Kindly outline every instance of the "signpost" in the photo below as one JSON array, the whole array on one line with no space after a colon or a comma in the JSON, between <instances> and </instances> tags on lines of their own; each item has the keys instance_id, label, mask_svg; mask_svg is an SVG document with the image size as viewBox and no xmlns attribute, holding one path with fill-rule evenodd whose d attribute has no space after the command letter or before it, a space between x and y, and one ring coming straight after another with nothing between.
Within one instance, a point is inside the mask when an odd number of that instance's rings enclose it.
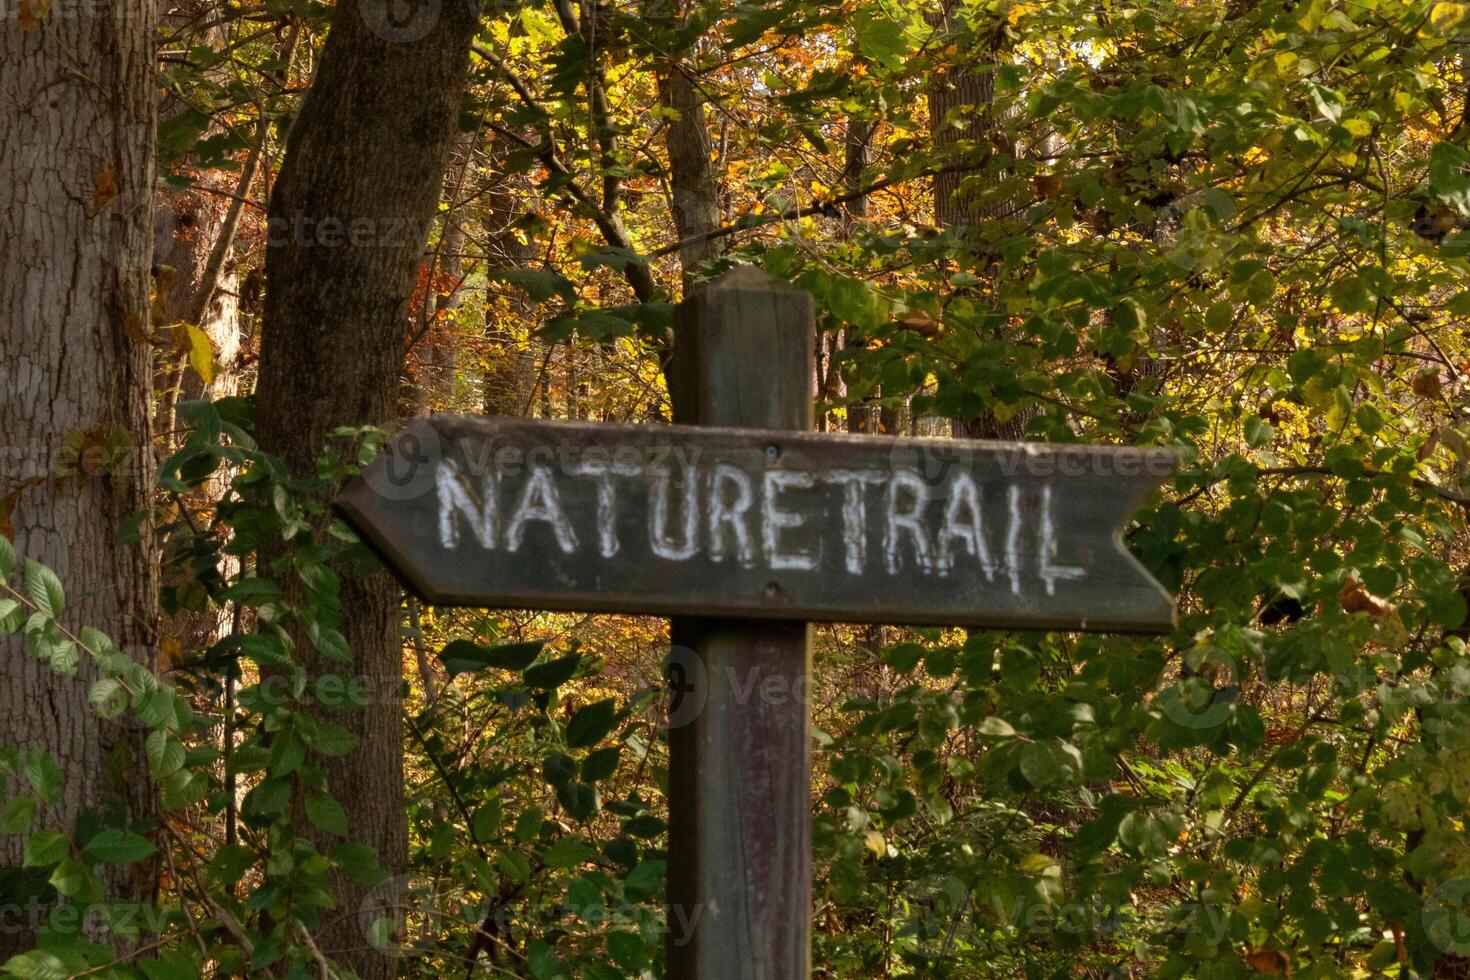
<instances>
[{"instance_id":1,"label":"signpost","mask_svg":"<svg viewBox=\"0 0 1470 980\"><path fill-rule=\"evenodd\" d=\"M338 508L411 590L432 604L669 615L674 648L693 660L675 667L699 679L699 712L670 731L670 917L691 926L689 941L669 943L669 976L799 978L809 974L809 723L804 700L750 698L749 680L803 692L810 675L809 620L1157 632L1173 626L1173 601L1121 544L1121 527L1144 496L1174 470L1172 452L1130 448L811 434L813 314L810 296L754 269L740 268L706 287L680 309L670 387L678 426L643 426L444 416L417 421L338 498Z\"/></svg>"}]
</instances>

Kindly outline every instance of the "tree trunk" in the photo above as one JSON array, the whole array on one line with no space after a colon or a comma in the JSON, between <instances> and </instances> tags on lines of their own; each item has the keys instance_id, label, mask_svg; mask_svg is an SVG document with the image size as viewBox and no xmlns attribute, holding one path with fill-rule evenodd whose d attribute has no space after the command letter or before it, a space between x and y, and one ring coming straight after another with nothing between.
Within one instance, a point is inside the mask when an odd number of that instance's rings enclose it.
<instances>
[{"instance_id":1,"label":"tree trunk","mask_svg":"<svg viewBox=\"0 0 1470 980\"><path fill-rule=\"evenodd\" d=\"M673 218L681 243L679 253L687 294L697 265L725 252L725 240L708 237L720 227L722 220L719 187L712 158L712 146L705 117L705 101L687 66L674 64L659 81L661 103L678 114L669 121L666 140L669 163Z\"/></svg>"},{"instance_id":2,"label":"tree trunk","mask_svg":"<svg viewBox=\"0 0 1470 980\"><path fill-rule=\"evenodd\" d=\"M410 319L408 305L439 196L467 74L470 44L479 19L475 5L456 2L424 9L406 23L386 23L381 3L339 2L310 90L294 124L271 199L257 415L259 443L298 472L307 472L337 426L387 423L394 414ZM401 680L400 592L386 571L364 577L342 576L342 629L352 652L352 665L308 661L309 671L350 672L378 694L348 722L361 742L351 754L324 767L331 792L346 809L352 839L375 847L388 874L401 875L406 861L401 704L394 695ZM382 899L344 879L337 884L337 909L318 937L324 952L366 979L391 976L395 961L369 946L367 928L392 909L371 906Z\"/></svg>"},{"instance_id":3,"label":"tree trunk","mask_svg":"<svg viewBox=\"0 0 1470 980\"><path fill-rule=\"evenodd\" d=\"M484 414L511 417L529 414L533 386L536 380L537 352L543 345L532 336L539 314L538 306L519 289L512 287L500 290L487 289L485 300L485 338L494 351L487 356L482 382L482 400ZM538 254L533 243L521 240L513 226L516 219L516 188L507 176L501 184L488 192L484 223L492 265L501 268L530 267ZM498 171L504 166L491 164Z\"/></svg>"},{"instance_id":4,"label":"tree trunk","mask_svg":"<svg viewBox=\"0 0 1470 980\"><path fill-rule=\"evenodd\" d=\"M0 469L0 532L14 536L17 550L53 568L66 587L65 624L101 628L127 653L152 666L157 604L156 554L146 530L143 545L117 543L120 523L151 504L154 468L150 411L149 297L155 160L154 4L60 6L31 26L8 18L0 35L0 233L8 260L0 271L0 429L11 442ZM59 804L42 810L41 825L71 834L79 814L121 802L132 820L147 821L155 811L139 740L122 722L100 721L86 700L95 669L84 655L75 680L57 675L27 652L19 637L0 638L0 745L40 749L56 757L66 778ZM23 837L0 835L0 880L18 874ZM0 928L0 961L33 943L30 934ZM113 871L107 884L118 897L136 896L139 885L128 873Z\"/></svg>"},{"instance_id":5,"label":"tree trunk","mask_svg":"<svg viewBox=\"0 0 1470 980\"><path fill-rule=\"evenodd\" d=\"M473 171L479 140L478 132L461 133L454 143L444 185L444 199L450 206L443 212L438 244L431 257L430 278L425 290L425 300L415 332L418 341L413 351L414 375L407 402L413 415L427 414L452 402L457 366L457 346L453 326L438 321L449 316L462 305L465 294L462 284L469 266L464 259L470 217L463 201L469 174ZM438 293L440 276L455 280L451 292Z\"/></svg>"},{"instance_id":6,"label":"tree trunk","mask_svg":"<svg viewBox=\"0 0 1470 980\"><path fill-rule=\"evenodd\" d=\"M995 50L990 45L991 59L979 64L968 64L937 73L929 85L928 95L931 135L937 163L942 166L988 158L1005 137L996 124L994 104ZM1012 213L1015 208L1011 202L986 206L975 200L974 193L961 186L969 174L955 171L937 173L933 188L936 226L955 230L978 249L986 247L980 237L970 232L985 221ZM1003 421L988 409L976 418L952 420L952 434L957 437L1019 440L1024 433L1032 414L1023 410ZM941 33L949 32L949 5L930 22Z\"/></svg>"}]
</instances>

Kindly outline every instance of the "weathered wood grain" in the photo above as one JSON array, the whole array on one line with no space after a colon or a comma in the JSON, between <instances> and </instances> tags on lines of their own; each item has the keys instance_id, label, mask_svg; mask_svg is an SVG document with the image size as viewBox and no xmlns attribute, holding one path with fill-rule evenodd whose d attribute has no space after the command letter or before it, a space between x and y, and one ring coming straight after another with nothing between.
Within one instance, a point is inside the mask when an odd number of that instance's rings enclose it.
<instances>
[{"instance_id":1,"label":"weathered wood grain","mask_svg":"<svg viewBox=\"0 0 1470 980\"><path fill-rule=\"evenodd\" d=\"M805 697L811 678L810 627L804 622L678 617L671 624L670 684L681 680L677 695L694 699L691 712L673 704L669 719L670 789L667 975L675 980L802 980L810 973L811 859L810 826L811 760L810 709ZM704 288L680 308L670 380L676 420L704 426L754 426L769 430L809 430L813 420L814 314L811 295L745 267ZM771 431L759 436L737 436L743 466L779 467L791 444ZM728 540L727 566L738 549ZM761 594L780 587L771 577Z\"/></svg>"},{"instance_id":2,"label":"weathered wood grain","mask_svg":"<svg viewBox=\"0 0 1470 980\"><path fill-rule=\"evenodd\" d=\"M1122 546L1120 528L1142 498L1174 468L1168 451L1074 445L1056 446L680 426L637 426L441 416L418 422L338 498L339 509L416 593L431 603L657 614L1086 630L1160 631L1173 626L1173 601ZM728 396L761 411L777 400L732 384Z\"/></svg>"}]
</instances>

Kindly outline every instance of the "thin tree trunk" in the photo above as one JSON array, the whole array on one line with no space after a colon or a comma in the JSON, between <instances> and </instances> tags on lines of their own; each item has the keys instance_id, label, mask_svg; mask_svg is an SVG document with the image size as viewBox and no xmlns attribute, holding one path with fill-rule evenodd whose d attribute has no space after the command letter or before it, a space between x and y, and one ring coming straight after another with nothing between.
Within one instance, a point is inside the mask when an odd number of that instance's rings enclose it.
<instances>
[{"instance_id":1,"label":"thin tree trunk","mask_svg":"<svg viewBox=\"0 0 1470 980\"><path fill-rule=\"evenodd\" d=\"M869 213L870 195L857 192L865 187L865 173L872 163L872 145L877 126L870 120L857 117L849 117L844 138L845 153L843 179L845 191L854 195L843 207L843 228L845 237L850 237L853 227L857 220L867 217Z\"/></svg>"},{"instance_id":2,"label":"thin tree trunk","mask_svg":"<svg viewBox=\"0 0 1470 980\"><path fill-rule=\"evenodd\" d=\"M118 543L118 528L127 517L150 506L153 486L149 304L155 157L154 4L134 3L58 7L29 28L10 18L0 32L0 236L8 258L0 272L0 429L12 443L0 469L0 531L15 538L16 549L54 569L66 587L65 624L100 628L133 657L153 665L157 602L156 551L146 530L142 545ZM41 812L40 825L71 834L80 814L120 802L131 819L147 821L156 810L139 740L124 723L100 721L86 700L95 671L85 655L75 680L57 675L13 637L0 639L0 745L41 750L58 759L66 781L59 803ZM0 836L1 892L20 885L22 836ZM136 897L146 884L115 868L106 883L117 897ZM30 933L0 928L0 961L33 943ZM81 458L62 447L80 436Z\"/></svg>"},{"instance_id":3,"label":"thin tree trunk","mask_svg":"<svg viewBox=\"0 0 1470 980\"><path fill-rule=\"evenodd\" d=\"M712 156L712 145L705 116L705 101L687 66L674 64L658 82L662 104L677 114L669 120L666 139L672 197L672 211L676 230L681 242L679 253L687 292L699 264L722 254L726 248L726 239L707 237L720 227L722 219L719 188Z\"/></svg>"},{"instance_id":4,"label":"thin tree trunk","mask_svg":"<svg viewBox=\"0 0 1470 980\"><path fill-rule=\"evenodd\" d=\"M444 185L444 198L450 205L443 213L438 246L433 251L431 273L452 278L455 284L449 293L439 293L433 274L426 289L425 314L429 313L428 297L432 297L432 312L435 317L451 313L462 305L464 297L463 280L468 267L464 257L469 219L463 200L469 172L473 171L479 132L462 133L455 141ZM453 336L439 324L423 323L416 330L422 335L413 353L416 365L411 402L414 414L428 414L437 406L447 404L452 397L457 366L456 349Z\"/></svg>"},{"instance_id":5,"label":"thin tree trunk","mask_svg":"<svg viewBox=\"0 0 1470 980\"><path fill-rule=\"evenodd\" d=\"M938 164L953 164L959 156L982 159L991 155L1004 138L995 118L994 86L997 57L992 43L989 60L976 64L968 64L938 73L930 82L928 96L931 136ZM979 250L987 247L972 230L986 221L1014 212L1014 202L980 204L972 190L976 178L955 170L937 173L933 184L935 225L958 231ZM957 437L1001 439L1020 439L1033 413L1022 411L1003 421L988 409L976 418L952 420L952 434ZM931 18L931 25L941 33L949 32L950 1L942 13ZM972 188L963 186L967 179Z\"/></svg>"},{"instance_id":6,"label":"thin tree trunk","mask_svg":"<svg viewBox=\"0 0 1470 980\"><path fill-rule=\"evenodd\" d=\"M538 306L517 289L510 289L502 297L494 290L487 290L485 305L485 337L496 349L487 359L482 381L483 410L486 414L510 417L530 414L530 402L538 361L536 354L539 345L531 337L538 313ZM484 221L493 263L503 268L528 267L537 258L534 245L519 238L513 226L516 216L516 197L508 179L487 194L488 206Z\"/></svg>"},{"instance_id":7,"label":"thin tree trunk","mask_svg":"<svg viewBox=\"0 0 1470 980\"><path fill-rule=\"evenodd\" d=\"M307 472L337 426L386 423L394 415L410 320L408 304L442 186L479 14L474 4L445 3L432 18L396 26L384 22L381 3L340 2L319 60L316 77L294 124L270 203L271 226L257 403L259 442L296 472ZM402 874L406 861L401 704L395 695L402 677L401 593L387 572L342 577L342 630L353 654L351 666L309 661L308 670L339 673L350 669L376 696L350 719L360 744L349 756L324 767L330 791L346 809L352 839L375 846L389 875ZM365 980L393 975L395 961L371 947L366 934L374 919L394 911L380 906L384 897L345 880L337 883L337 910L318 936L321 948Z\"/></svg>"}]
</instances>

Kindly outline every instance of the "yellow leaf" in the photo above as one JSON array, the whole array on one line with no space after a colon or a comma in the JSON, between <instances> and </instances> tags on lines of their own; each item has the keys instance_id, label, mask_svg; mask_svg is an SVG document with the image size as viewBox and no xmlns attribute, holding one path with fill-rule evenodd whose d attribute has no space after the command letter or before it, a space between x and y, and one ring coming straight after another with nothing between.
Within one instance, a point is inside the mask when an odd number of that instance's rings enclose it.
<instances>
[{"instance_id":1,"label":"yellow leaf","mask_svg":"<svg viewBox=\"0 0 1470 980\"><path fill-rule=\"evenodd\" d=\"M1368 120L1360 118L1354 118L1352 119L1344 120L1342 124L1350 133L1356 137L1365 137L1371 134L1372 128L1371 124Z\"/></svg>"},{"instance_id":2,"label":"yellow leaf","mask_svg":"<svg viewBox=\"0 0 1470 980\"><path fill-rule=\"evenodd\" d=\"M1291 51L1277 53L1274 57L1274 62L1278 72L1283 75L1288 75L1292 74L1299 60L1299 56Z\"/></svg>"},{"instance_id":3,"label":"yellow leaf","mask_svg":"<svg viewBox=\"0 0 1470 980\"><path fill-rule=\"evenodd\" d=\"M1024 872L1034 875L1052 875L1055 869L1059 870L1059 866L1055 858L1039 852L1027 855L1018 862L1019 868Z\"/></svg>"},{"instance_id":4,"label":"yellow leaf","mask_svg":"<svg viewBox=\"0 0 1470 980\"><path fill-rule=\"evenodd\" d=\"M1007 14L1008 23L1013 26L1017 24L1022 18L1034 12L1038 9L1038 5L1030 3L1018 3L1011 7Z\"/></svg>"},{"instance_id":5,"label":"yellow leaf","mask_svg":"<svg viewBox=\"0 0 1470 980\"><path fill-rule=\"evenodd\" d=\"M869 829L864 836L864 841L866 848L878 857L882 857L886 855L887 851L887 846L884 837L880 831Z\"/></svg>"},{"instance_id":6,"label":"yellow leaf","mask_svg":"<svg viewBox=\"0 0 1470 980\"><path fill-rule=\"evenodd\" d=\"M216 374L213 347L209 337L200 327L184 322L174 325L174 339L176 348L182 351L187 351L189 365L206 385L212 384Z\"/></svg>"},{"instance_id":7,"label":"yellow leaf","mask_svg":"<svg viewBox=\"0 0 1470 980\"><path fill-rule=\"evenodd\" d=\"M1441 33L1446 33L1457 27L1466 17L1470 10L1466 4L1446 1L1435 4L1431 10L1429 20L1432 27Z\"/></svg>"}]
</instances>

